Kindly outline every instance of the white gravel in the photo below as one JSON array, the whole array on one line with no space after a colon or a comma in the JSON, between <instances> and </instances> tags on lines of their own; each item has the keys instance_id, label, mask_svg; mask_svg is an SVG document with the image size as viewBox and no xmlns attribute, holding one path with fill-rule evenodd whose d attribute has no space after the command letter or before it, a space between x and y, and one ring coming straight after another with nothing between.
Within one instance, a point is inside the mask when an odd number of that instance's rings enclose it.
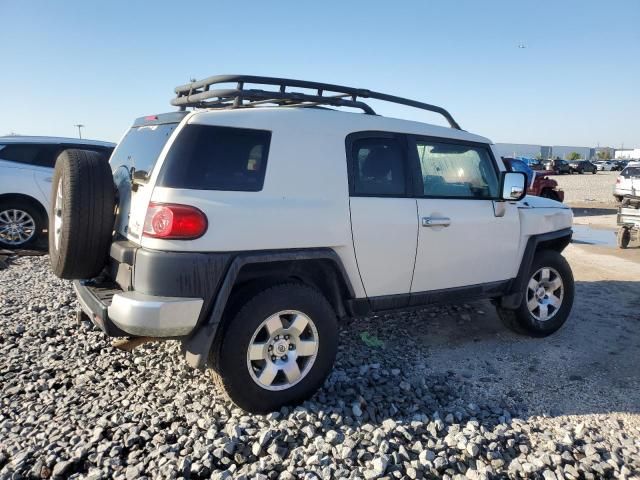
<instances>
[{"instance_id":1,"label":"white gravel","mask_svg":"<svg viewBox=\"0 0 640 480\"><path fill-rule=\"evenodd\" d=\"M628 280L599 284L577 268L577 298L589 298L555 337L539 340L519 337L501 328L488 302L426 309L422 311L356 320L342 327L337 366L322 390L304 405L263 416L249 415L218 399L206 374L189 369L179 355L178 342L147 345L127 354L112 348L108 340L90 324L76 325L74 313L77 304L69 283L57 279L48 271L47 258L22 258L0 273L0 479L29 478L193 478L320 479L343 478L575 478L632 477L640 474L640 411L638 297L621 296L621 290L638 287ZM363 333L382 342L381 346L368 346L361 338ZM572 246L571 260L578 259L584 251Z\"/></svg>"},{"instance_id":2,"label":"white gravel","mask_svg":"<svg viewBox=\"0 0 640 480\"><path fill-rule=\"evenodd\" d=\"M588 202L609 204L613 207L616 203L613 194L613 189L617 178L620 172L607 172L599 171L596 175L588 173L583 174L561 175L555 175L549 176L558 182L560 188L565 191L564 203L578 203L582 204Z\"/></svg>"}]
</instances>

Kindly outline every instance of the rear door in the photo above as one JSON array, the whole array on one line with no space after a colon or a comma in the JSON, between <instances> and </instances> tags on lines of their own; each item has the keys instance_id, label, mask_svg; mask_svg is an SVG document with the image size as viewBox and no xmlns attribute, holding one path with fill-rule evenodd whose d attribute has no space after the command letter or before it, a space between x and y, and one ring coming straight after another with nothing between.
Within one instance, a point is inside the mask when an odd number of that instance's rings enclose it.
<instances>
[{"instance_id":1,"label":"rear door","mask_svg":"<svg viewBox=\"0 0 640 480\"><path fill-rule=\"evenodd\" d=\"M418 195L417 203L420 222L415 270L412 286L412 294L423 292L492 283L514 278L517 268L518 240L520 236L519 218L516 204L507 202L496 202L499 196L499 173L492 153L488 145L441 139L414 137L411 150L413 155L416 172Z\"/></svg>"},{"instance_id":2,"label":"rear door","mask_svg":"<svg viewBox=\"0 0 640 480\"><path fill-rule=\"evenodd\" d=\"M140 243L145 214L150 200L153 188L151 177L157 174L156 167L158 160L180 122L187 114L182 112L176 112L167 114L139 118L121 140L111 156L109 161L118 193L118 205L116 219L116 231L135 243ZM136 171L145 175L149 180L148 184L136 186L135 191L132 187L132 176Z\"/></svg>"},{"instance_id":3,"label":"rear door","mask_svg":"<svg viewBox=\"0 0 640 480\"><path fill-rule=\"evenodd\" d=\"M357 264L368 298L410 293L415 258L418 229L416 201L413 197L406 140L406 136L380 132L366 132L350 135L347 139L347 152L349 168L350 207L353 239ZM403 301L408 304L408 294L395 304L391 305L396 299L377 299L373 307L381 309L393 306L402 306ZM389 300L389 306L383 303Z\"/></svg>"}]
</instances>

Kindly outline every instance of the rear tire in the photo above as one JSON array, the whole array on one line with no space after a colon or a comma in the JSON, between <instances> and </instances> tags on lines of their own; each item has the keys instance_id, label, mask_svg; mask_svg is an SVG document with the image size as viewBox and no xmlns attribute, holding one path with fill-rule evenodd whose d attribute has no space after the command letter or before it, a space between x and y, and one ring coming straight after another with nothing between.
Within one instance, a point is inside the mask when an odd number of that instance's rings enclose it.
<instances>
[{"instance_id":1,"label":"rear tire","mask_svg":"<svg viewBox=\"0 0 640 480\"><path fill-rule=\"evenodd\" d=\"M338 328L336 315L330 304L318 290L300 283L285 283L268 288L246 299L235 313L231 312L225 322L225 327L219 347L216 370L213 374L214 382L229 399L240 408L255 413L264 413L277 410L283 406L297 404L311 397L322 385L332 368L337 351Z\"/></svg>"},{"instance_id":2,"label":"rear tire","mask_svg":"<svg viewBox=\"0 0 640 480\"><path fill-rule=\"evenodd\" d=\"M621 203L623 200L623 196L618 195L614 195L615 200L619 203Z\"/></svg>"},{"instance_id":3,"label":"rear tire","mask_svg":"<svg viewBox=\"0 0 640 480\"><path fill-rule=\"evenodd\" d=\"M13 199L0 201L0 248L25 248L31 245L39 239L46 224L46 218L39 209L29 202L21 199Z\"/></svg>"},{"instance_id":4,"label":"rear tire","mask_svg":"<svg viewBox=\"0 0 640 480\"><path fill-rule=\"evenodd\" d=\"M49 222L49 241L50 261L53 272L60 278L69 279L80 279L93 278L101 272L106 262L113 232L115 205L115 189L110 167L104 156L96 152L71 149L62 152L57 159L53 177L51 211Z\"/></svg>"},{"instance_id":5,"label":"rear tire","mask_svg":"<svg viewBox=\"0 0 640 480\"><path fill-rule=\"evenodd\" d=\"M542 250L536 253L526 280L522 294L522 301L516 309L506 309L498 305L496 309L501 320L508 328L517 333L535 337L545 337L555 332L563 326L570 314L574 298L574 279L570 266L566 260L559 252L551 250Z\"/></svg>"},{"instance_id":6,"label":"rear tire","mask_svg":"<svg viewBox=\"0 0 640 480\"><path fill-rule=\"evenodd\" d=\"M617 233L617 244L619 248L624 249L628 248L631 238L631 233L628 227L620 227Z\"/></svg>"}]
</instances>

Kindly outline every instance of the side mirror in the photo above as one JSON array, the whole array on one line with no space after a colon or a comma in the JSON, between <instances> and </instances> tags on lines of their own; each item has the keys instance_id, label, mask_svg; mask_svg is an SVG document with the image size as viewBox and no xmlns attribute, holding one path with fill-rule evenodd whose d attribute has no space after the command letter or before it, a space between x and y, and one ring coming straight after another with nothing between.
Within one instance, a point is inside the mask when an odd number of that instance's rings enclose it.
<instances>
[{"instance_id":1,"label":"side mirror","mask_svg":"<svg viewBox=\"0 0 640 480\"><path fill-rule=\"evenodd\" d=\"M511 201L518 201L526 196L526 190L527 178L525 174L521 172L502 172L501 183L502 200Z\"/></svg>"}]
</instances>

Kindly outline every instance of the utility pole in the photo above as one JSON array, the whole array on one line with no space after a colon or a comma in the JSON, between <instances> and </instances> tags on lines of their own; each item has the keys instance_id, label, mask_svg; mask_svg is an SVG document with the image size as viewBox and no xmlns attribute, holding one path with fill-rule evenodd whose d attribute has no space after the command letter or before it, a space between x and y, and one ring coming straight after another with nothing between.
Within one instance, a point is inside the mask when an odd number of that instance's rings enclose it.
<instances>
[{"instance_id":1,"label":"utility pole","mask_svg":"<svg viewBox=\"0 0 640 480\"><path fill-rule=\"evenodd\" d=\"M74 126L78 128L78 134L80 139L82 139L81 130L85 125L81 124L75 124Z\"/></svg>"}]
</instances>

